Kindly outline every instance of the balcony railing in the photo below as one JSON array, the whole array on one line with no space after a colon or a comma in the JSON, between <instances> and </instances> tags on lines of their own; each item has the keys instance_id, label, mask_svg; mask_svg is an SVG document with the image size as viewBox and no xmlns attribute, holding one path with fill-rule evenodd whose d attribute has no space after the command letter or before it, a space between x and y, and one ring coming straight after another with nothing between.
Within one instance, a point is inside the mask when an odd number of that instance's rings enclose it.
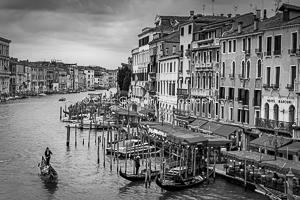
<instances>
[{"instance_id":1,"label":"balcony railing","mask_svg":"<svg viewBox=\"0 0 300 200\"><path fill-rule=\"evenodd\" d=\"M295 81L294 88L294 92L298 94L300 94L300 82L299 81Z\"/></svg>"},{"instance_id":2,"label":"balcony railing","mask_svg":"<svg viewBox=\"0 0 300 200\"><path fill-rule=\"evenodd\" d=\"M196 96L204 96L202 97L212 96L213 94L211 89L204 89L192 88L191 91L191 95Z\"/></svg>"},{"instance_id":3,"label":"balcony railing","mask_svg":"<svg viewBox=\"0 0 300 200\"><path fill-rule=\"evenodd\" d=\"M271 56L272 54L272 52L270 51L266 51L265 53L264 51L264 56Z\"/></svg>"},{"instance_id":4,"label":"balcony railing","mask_svg":"<svg viewBox=\"0 0 300 200\"><path fill-rule=\"evenodd\" d=\"M273 129L273 131L275 127L278 127L280 131L281 130L289 132L292 132L292 126L293 122L288 122L275 120L259 118L256 118L256 126L262 128Z\"/></svg>"},{"instance_id":5,"label":"balcony railing","mask_svg":"<svg viewBox=\"0 0 300 200\"><path fill-rule=\"evenodd\" d=\"M273 54L276 56L282 55L281 54L282 51L280 50L274 50Z\"/></svg>"},{"instance_id":6,"label":"balcony railing","mask_svg":"<svg viewBox=\"0 0 300 200\"><path fill-rule=\"evenodd\" d=\"M258 48L256 48L255 51L256 54L261 54L262 53L262 49Z\"/></svg>"},{"instance_id":7,"label":"balcony railing","mask_svg":"<svg viewBox=\"0 0 300 200\"><path fill-rule=\"evenodd\" d=\"M293 55L300 56L300 49L289 49L288 52L288 54Z\"/></svg>"},{"instance_id":8,"label":"balcony railing","mask_svg":"<svg viewBox=\"0 0 300 200\"><path fill-rule=\"evenodd\" d=\"M290 90L288 91L293 91L294 89L294 84L287 84L286 87L286 89Z\"/></svg>"},{"instance_id":9,"label":"balcony railing","mask_svg":"<svg viewBox=\"0 0 300 200\"><path fill-rule=\"evenodd\" d=\"M250 50L245 50L245 55L248 56L250 55Z\"/></svg>"},{"instance_id":10,"label":"balcony railing","mask_svg":"<svg viewBox=\"0 0 300 200\"><path fill-rule=\"evenodd\" d=\"M188 94L188 89L184 89L178 88L177 91L177 95L188 95L189 93Z\"/></svg>"},{"instance_id":11,"label":"balcony railing","mask_svg":"<svg viewBox=\"0 0 300 200\"><path fill-rule=\"evenodd\" d=\"M190 113L188 110L174 109L174 113L175 115L179 115L187 117L189 117Z\"/></svg>"}]
</instances>

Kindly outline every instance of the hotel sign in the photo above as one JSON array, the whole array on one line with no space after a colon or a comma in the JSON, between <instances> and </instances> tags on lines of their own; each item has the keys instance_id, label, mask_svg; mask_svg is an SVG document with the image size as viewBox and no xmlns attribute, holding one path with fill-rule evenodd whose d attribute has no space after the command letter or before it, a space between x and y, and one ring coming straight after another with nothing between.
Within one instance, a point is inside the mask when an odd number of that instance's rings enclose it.
<instances>
[{"instance_id":1,"label":"hotel sign","mask_svg":"<svg viewBox=\"0 0 300 200\"><path fill-rule=\"evenodd\" d=\"M293 104L293 101L289 100L279 100L271 99L267 99L267 102L270 103L286 104Z\"/></svg>"}]
</instances>

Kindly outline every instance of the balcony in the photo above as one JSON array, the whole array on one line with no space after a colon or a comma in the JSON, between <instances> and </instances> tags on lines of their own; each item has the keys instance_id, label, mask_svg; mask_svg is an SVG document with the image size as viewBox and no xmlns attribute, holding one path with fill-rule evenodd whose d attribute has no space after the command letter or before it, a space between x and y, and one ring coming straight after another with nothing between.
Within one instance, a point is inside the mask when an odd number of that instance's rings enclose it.
<instances>
[{"instance_id":1,"label":"balcony","mask_svg":"<svg viewBox=\"0 0 300 200\"><path fill-rule=\"evenodd\" d=\"M249 50L245 50L245 56L250 56L250 48Z\"/></svg>"},{"instance_id":2,"label":"balcony","mask_svg":"<svg viewBox=\"0 0 300 200\"><path fill-rule=\"evenodd\" d=\"M156 91L154 90L149 90L148 92L150 96L152 96L156 95Z\"/></svg>"},{"instance_id":3,"label":"balcony","mask_svg":"<svg viewBox=\"0 0 300 200\"><path fill-rule=\"evenodd\" d=\"M292 126L293 122L288 122L275 120L259 118L256 118L256 123L254 124L258 127L263 128L270 129L274 130L275 127L277 127L282 131L292 132Z\"/></svg>"},{"instance_id":4,"label":"balcony","mask_svg":"<svg viewBox=\"0 0 300 200\"><path fill-rule=\"evenodd\" d=\"M175 115L179 115L189 117L190 113L188 110L174 109L174 113Z\"/></svg>"},{"instance_id":5,"label":"balcony","mask_svg":"<svg viewBox=\"0 0 300 200\"><path fill-rule=\"evenodd\" d=\"M257 55L261 55L262 53L262 49L261 48L257 48L256 47L255 52Z\"/></svg>"},{"instance_id":6,"label":"balcony","mask_svg":"<svg viewBox=\"0 0 300 200\"><path fill-rule=\"evenodd\" d=\"M188 89L184 89L178 88L177 91L177 95L188 95L189 93L188 94Z\"/></svg>"},{"instance_id":7,"label":"balcony","mask_svg":"<svg viewBox=\"0 0 300 200\"><path fill-rule=\"evenodd\" d=\"M269 57L273 56L272 55L272 52L270 51L266 51L265 53L264 51L264 56Z\"/></svg>"},{"instance_id":8,"label":"balcony","mask_svg":"<svg viewBox=\"0 0 300 200\"><path fill-rule=\"evenodd\" d=\"M234 79L235 78L235 74L229 74L229 78Z\"/></svg>"},{"instance_id":9,"label":"balcony","mask_svg":"<svg viewBox=\"0 0 300 200\"><path fill-rule=\"evenodd\" d=\"M192 88L191 91L191 95L196 96L201 96L203 97L212 96L212 90L210 89L204 89Z\"/></svg>"},{"instance_id":10,"label":"balcony","mask_svg":"<svg viewBox=\"0 0 300 200\"><path fill-rule=\"evenodd\" d=\"M281 50L274 50L273 54L276 56L281 56L282 52Z\"/></svg>"},{"instance_id":11,"label":"balcony","mask_svg":"<svg viewBox=\"0 0 300 200\"><path fill-rule=\"evenodd\" d=\"M288 55L289 54L292 56L300 56L300 49L289 49L288 51Z\"/></svg>"},{"instance_id":12,"label":"balcony","mask_svg":"<svg viewBox=\"0 0 300 200\"><path fill-rule=\"evenodd\" d=\"M149 75L150 79L155 80L156 80L156 73L154 72L149 72Z\"/></svg>"},{"instance_id":13,"label":"balcony","mask_svg":"<svg viewBox=\"0 0 300 200\"><path fill-rule=\"evenodd\" d=\"M300 81L295 81L294 87L294 91L296 94L300 94Z\"/></svg>"},{"instance_id":14,"label":"balcony","mask_svg":"<svg viewBox=\"0 0 300 200\"><path fill-rule=\"evenodd\" d=\"M177 52L179 53L179 57L182 58L183 58L183 51L181 51Z\"/></svg>"},{"instance_id":15,"label":"balcony","mask_svg":"<svg viewBox=\"0 0 300 200\"><path fill-rule=\"evenodd\" d=\"M290 90L288 91L293 91L294 89L294 84L287 84L286 87L286 89Z\"/></svg>"}]
</instances>

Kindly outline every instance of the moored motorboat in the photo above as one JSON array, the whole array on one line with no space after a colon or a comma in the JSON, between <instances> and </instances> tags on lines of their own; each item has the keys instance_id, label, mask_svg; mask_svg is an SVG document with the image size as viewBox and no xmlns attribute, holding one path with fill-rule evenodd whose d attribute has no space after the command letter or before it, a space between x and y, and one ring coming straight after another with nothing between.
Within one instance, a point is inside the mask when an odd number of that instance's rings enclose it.
<instances>
[{"instance_id":1,"label":"moored motorboat","mask_svg":"<svg viewBox=\"0 0 300 200\"><path fill-rule=\"evenodd\" d=\"M170 180L171 179L166 180L162 180L162 178L156 178L156 184L163 189L169 191L177 191L181 190L198 186L202 184L206 181L207 181L207 175L203 174L204 175L197 175L190 178L185 179L174 177L174 179ZM214 171L210 169L209 172L209 176L212 175L213 172Z\"/></svg>"},{"instance_id":2,"label":"moored motorboat","mask_svg":"<svg viewBox=\"0 0 300 200\"><path fill-rule=\"evenodd\" d=\"M119 175L125 179L133 182L144 181L145 181L146 175L145 171L143 171L137 175L135 174L128 174L124 172L123 173L120 167L119 174ZM155 177L159 175L159 171L158 170L156 171L151 171L150 178L150 179L154 179ZM149 178L148 179L149 181Z\"/></svg>"},{"instance_id":3,"label":"moored motorboat","mask_svg":"<svg viewBox=\"0 0 300 200\"><path fill-rule=\"evenodd\" d=\"M58 100L60 101L66 101L66 98L63 97Z\"/></svg>"},{"instance_id":4,"label":"moored motorboat","mask_svg":"<svg viewBox=\"0 0 300 200\"><path fill-rule=\"evenodd\" d=\"M38 167L40 168L40 174L39 174L42 179L47 180L56 180L58 178L58 174L54 168L50 165L46 165L46 162L43 156L42 159L41 163L38 163Z\"/></svg>"}]
</instances>

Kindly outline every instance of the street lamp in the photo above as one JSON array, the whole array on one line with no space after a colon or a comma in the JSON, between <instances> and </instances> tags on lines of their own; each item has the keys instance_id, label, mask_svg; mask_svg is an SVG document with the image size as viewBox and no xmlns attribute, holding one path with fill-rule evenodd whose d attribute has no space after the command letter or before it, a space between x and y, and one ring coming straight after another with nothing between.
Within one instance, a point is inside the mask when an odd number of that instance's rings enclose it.
<instances>
[{"instance_id":1,"label":"street lamp","mask_svg":"<svg viewBox=\"0 0 300 200\"><path fill-rule=\"evenodd\" d=\"M275 158L273 159L277 160L277 153L278 143L278 139L277 141L279 126L278 128L276 124L274 128L275 132L275 139L273 134L272 136L271 133L268 137L268 139L270 143L270 145L274 146L274 148ZM284 139L282 135L279 140L280 145L283 145Z\"/></svg>"}]
</instances>

